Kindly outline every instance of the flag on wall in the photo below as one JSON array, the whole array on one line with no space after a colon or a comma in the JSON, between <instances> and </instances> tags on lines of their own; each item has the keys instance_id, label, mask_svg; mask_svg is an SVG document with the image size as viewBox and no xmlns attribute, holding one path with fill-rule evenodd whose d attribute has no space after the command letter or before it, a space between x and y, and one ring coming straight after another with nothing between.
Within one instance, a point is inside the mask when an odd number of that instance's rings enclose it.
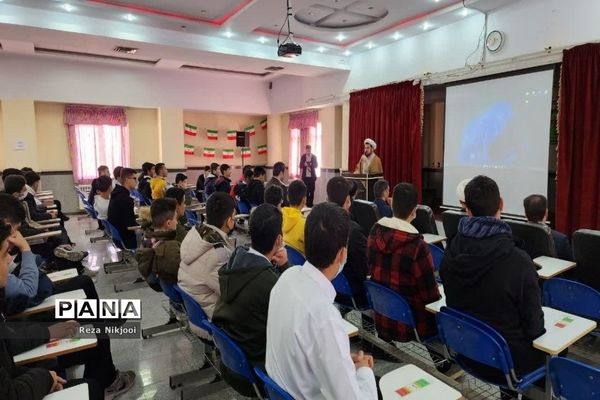
<instances>
[{"instance_id":1,"label":"flag on wall","mask_svg":"<svg viewBox=\"0 0 600 400\"><path fill-rule=\"evenodd\" d=\"M203 156L209 158L214 158L215 156L215 148L204 147L203 150Z\"/></svg>"},{"instance_id":2,"label":"flag on wall","mask_svg":"<svg viewBox=\"0 0 600 400\"><path fill-rule=\"evenodd\" d=\"M194 147L193 145L185 144L184 147L184 154L187 155L193 155L194 153Z\"/></svg>"},{"instance_id":3,"label":"flag on wall","mask_svg":"<svg viewBox=\"0 0 600 400\"><path fill-rule=\"evenodd\" d=\"M228 130L227 133L227 140L236 140L236 130Z\"/></svg>"},{"instance_id":4,"label":"flag on wall","mask_svg":"<svg viewBox=\"0 0 600 400\"><path fill-rule=\"evenodd\" d=\"M251 156L251 149L248 147L243 147L241 151L242 158L250 158Z\"/></svg>"},{"instance_id":5,"label":"flag on wall","mask_svg":"<svg viewBox=\"0 0 600 400\"><path fill-rule=\"evenodd\" d=\"M218 130L216 129L207 129L207 136L208 140L218 140Z\"/></svg>"},{"instance_id":6,"label":"flag on wall","mask_svg":"<svg viewBox=\"0 0 600 400\"><path fill-rule=\"evenodd\" d=\"M267 129L267 120L266 118L261 121L260 122L260 127L263 129Z\"/></svg>"},{"instance_id":7,"label":"flag on wall","mask_svg":"<svg viewBox=\"0 0 600 400\"><path fill-rule=\"evenodd\" d=\"M192 136L196 136L198 132L198 128L195 126L186 123L184 126L184 134Z\"/></svg>"},{"instance_id":8,"label":"flag on wall","mask_svg":"<svg viewBox=\"0 0 600 400\"><path fill-rule=\"evenodd\" d=\"M267 154L267 145L265 144L266 145L261 145L257 147L258 153L259 155L263 154Z\"/></svg>"},{"instance_id":9,"label":"flag on wall","mask_svg":"<svg viewBox=\"0 0 600 400\"><path fill-rule=\"evenodd\" d=\"M222 152L222 158L225 159L233 159L234 157L234 150L232 149L223 149Z\"/></svg>"},{"instance_id":10,"label":"flag on wall","mask_svg":"<svg viewBox=\"0 0 600 400\"><path fill-rule=\"evenodd\" d=\"M256 133L254 125L251 125L247 127L246 126L245 130L250 136L254 136Z\"/></svg>"}]
</instances>

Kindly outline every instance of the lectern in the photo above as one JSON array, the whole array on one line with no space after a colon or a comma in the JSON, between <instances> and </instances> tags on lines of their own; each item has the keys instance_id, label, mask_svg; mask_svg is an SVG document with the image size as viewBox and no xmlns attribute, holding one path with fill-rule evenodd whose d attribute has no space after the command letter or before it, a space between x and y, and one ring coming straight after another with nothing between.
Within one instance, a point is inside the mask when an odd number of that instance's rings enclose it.
<instances>
[{"instance_id":1,"label":"lectern","mask_svg":"<svg viewBox=\"0 0 600 400\"><path fill-rule=\"evenodd\" d=\"M351 181L356 182L358 189L356 194L355 199L358 199L372 201L374 200L374 195L373 186L378 180L383 179L383 174L356 174L348 172L342 172L342 176Z\"/></svg>"}]
</instances>

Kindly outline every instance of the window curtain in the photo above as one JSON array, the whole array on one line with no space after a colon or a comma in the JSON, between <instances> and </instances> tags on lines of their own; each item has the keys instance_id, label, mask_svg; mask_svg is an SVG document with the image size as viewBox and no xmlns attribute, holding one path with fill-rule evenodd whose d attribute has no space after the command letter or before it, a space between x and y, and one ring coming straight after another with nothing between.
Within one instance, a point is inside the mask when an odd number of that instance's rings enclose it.
<instances>
[{"instance_id":1,"label":"window curtain","mask_svg":"<svg viewBox=\"0 0 600 400\"><path fill-rule=\"evenodd\" d=\"M321 142L320 137L320 132L318 128L318 111L316 110L302 112L290 114L288 127L290 134L289 160L288 165L289 172L288 174L290 179L300 178L300 171L299 164L302 154L304 154L306 145L311 145L312 152L320 163L320 146ZM316 169L317 178L320 174L320 168Z\"/></svg>"},{"instance_id":2,"label":"window curtain","mask_svg":"<svg viewBox=\"0 0 600 400\"><path fill-rule=\"evenodd\" d=\"M570 236L576 230L581 228L600 229L600 158L598 154L600 150L600 44L586 44L564 51L560 83L559 113L558 120L558 157L556 203L556 228Z\"/></svg>"},{"instance_id":3,"label":"window curtain","mask_svg":"<svg viewBox=\"0 0 600 400\"><path fill-rule=\"evenodd\" d=\"M125 166L129 164L129 150L127 120L124 109L120 107L104 107L80 105L67 105L64 114L64 122L67 128L67 136L74 179L75 183L88 183L96 177L98 165L107 165L111 169L119 165Z\"/></svg>"},{"instance_id":4,"label":"window curtain","mask_svg":"<svg viewBox=\"0 0 600 400\"><path fill-rule=\"evenodd\" d=\"M414 184L421 199L421 145L423 118L423 90L421 85L414 85L412 81L407 81L350 93L349 137L349 157L348 162L349 170L353 171L363 152L363 141L367 138L372 138L377 144L376 152L382 160L385 179L393 186L400 182L408 182Z\"/></svg>"}]
</instances>

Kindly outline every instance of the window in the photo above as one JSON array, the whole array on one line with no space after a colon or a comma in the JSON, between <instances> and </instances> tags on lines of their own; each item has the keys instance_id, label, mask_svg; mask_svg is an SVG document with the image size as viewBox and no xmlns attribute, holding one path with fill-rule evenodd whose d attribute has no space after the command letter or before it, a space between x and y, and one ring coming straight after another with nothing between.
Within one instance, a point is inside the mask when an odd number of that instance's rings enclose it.
<instances>
[{"instance_id":1,"label":"window","mask_svg":"<svg viewBox=\"0 0 600 400\"><path fill-rule=\"evenodd\" d=\"M301 178L301 172L299 165L302 154L305 154L305 145L311 145L313 154L315 155L319 164L321 163L321 144L322 130L321 123L317 121L316 126L302 129L290 129L289 167L289 179ZM320 167L315 170L318 178L320 175Z\"/></svg>"},{"instance_id":2,"label":"window","mask_svg":"<svg viewBox=\"0 0 600 400\"><path fill-rule=\"evenodd\" d=\"M98 174L97 169L99 165L107 165L111 170L117 166L125 166L129 165L129 158L128 131L127 126L113 125L95 125L79 124L74 126L75 139L77 144L76 148L78 161L74 168L80 182L87 181L96 178Z\"/></svg>"}]
</instances>

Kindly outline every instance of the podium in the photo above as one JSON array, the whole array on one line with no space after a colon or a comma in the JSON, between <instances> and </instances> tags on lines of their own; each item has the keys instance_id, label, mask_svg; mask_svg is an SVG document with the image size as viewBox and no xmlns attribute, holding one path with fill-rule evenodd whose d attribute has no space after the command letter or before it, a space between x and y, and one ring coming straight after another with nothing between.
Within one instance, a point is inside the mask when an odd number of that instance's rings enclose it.
<instances>
[{"instance_id":1,"label":"podium","mask_svg":"<svg viewBox=\"0 0 600 400\"><path fill-rule=\"evenodd\" d=\"M342 176L348 180L356 182L358 189L356 194L355 199L359 199L363 200L372 201L374 200L374 195L373 186L378 180L383 179L383 174L356 174L348 172L342 172Z\"/></svg>"}]
</instances>

